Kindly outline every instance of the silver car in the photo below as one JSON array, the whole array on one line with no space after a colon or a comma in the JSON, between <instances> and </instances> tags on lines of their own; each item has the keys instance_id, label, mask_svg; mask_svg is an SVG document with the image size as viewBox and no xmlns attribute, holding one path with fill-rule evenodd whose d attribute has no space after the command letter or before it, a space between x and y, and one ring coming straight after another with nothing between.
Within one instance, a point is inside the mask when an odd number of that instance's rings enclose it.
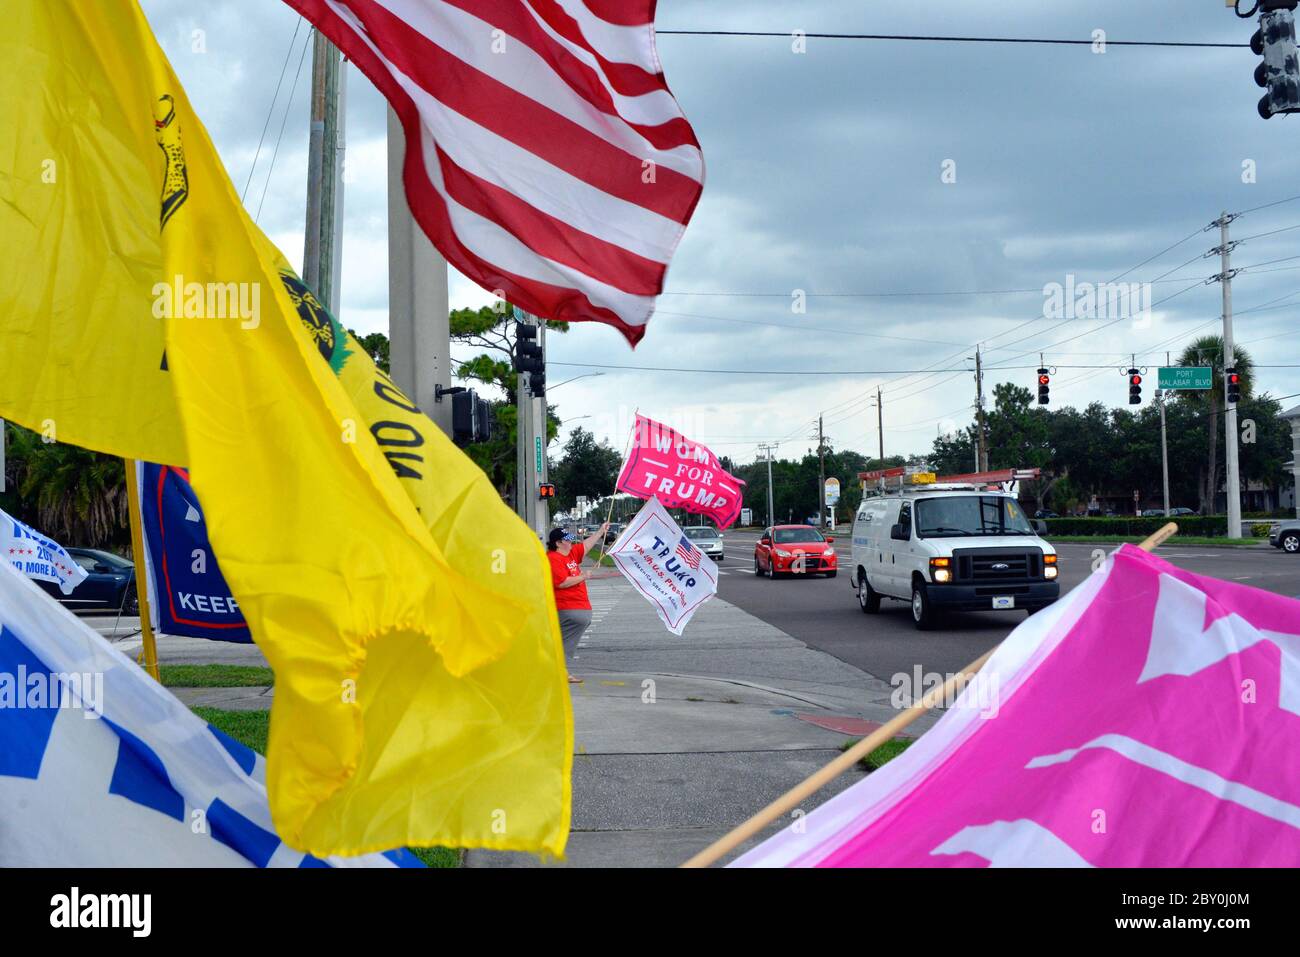
<instances>
[{"instance_id":1,"label":"silver car","mask_svg":"<svg viewBox=\"0 0 1300 957\"><path fill-rule=\"evenodd\" d=\"M722 561L724 557L724 546L722 534L711 526L692 526L683 529L684 533L696 547L700 548L703 552L716 562Z\"/></svg>"},{"instance_id":2,"label":"silver car","mask_svg":"<svg viewBox=\"0 0 1300 957\"><path fill-rule=\"evenodd\" d=\"M1269 543L1289 554L1300 554L1300 518L1281 522L1270 530Z\"/></svg>"}]
</instances>

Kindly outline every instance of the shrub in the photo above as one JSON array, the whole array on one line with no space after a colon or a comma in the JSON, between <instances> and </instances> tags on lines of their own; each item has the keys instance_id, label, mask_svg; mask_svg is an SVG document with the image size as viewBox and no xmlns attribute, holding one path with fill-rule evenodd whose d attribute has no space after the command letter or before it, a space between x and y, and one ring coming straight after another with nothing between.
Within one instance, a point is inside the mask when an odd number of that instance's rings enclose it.
<instances>
[{"instance_id":1,"label":"shrub","mask_svg":"<svg viewBox=\"0 0 1300 957\"><path fill-rule=\"evenodd\" d=\"M1272 527L1271 523L1253 523L1250 528L1252 537L1268 537Z\"/></svg>"},{"instance_id":2,"label":"shrub","mask_svg":"<svg viewBox=\"0 0 1300 957\"><path fill-rule=\"evenodd\" d=\"M1211 537L1227 535L1227 519L1221 516L1179 516L1172 519L1161 517L1144 518L1112 516L1108 517L1085 517L1046 519L1047 535L1070 535L1127 537L1131 536L1144 537L1158 530L1168 521L1176 522L1182 535Z\"/></svg>"}]
</instances>

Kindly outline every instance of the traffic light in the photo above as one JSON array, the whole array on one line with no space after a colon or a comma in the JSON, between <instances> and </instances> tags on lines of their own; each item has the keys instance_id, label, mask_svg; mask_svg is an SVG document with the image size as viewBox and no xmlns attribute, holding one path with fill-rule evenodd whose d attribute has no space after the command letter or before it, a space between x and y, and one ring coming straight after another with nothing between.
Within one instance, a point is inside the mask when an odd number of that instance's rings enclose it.
<instances>
[{"instance_id":1,"label":"traffic light","mask_svg":"<svg viewBox=\"0 0 1300 957\"><path fill-rule=\"evenodd\" d=\"M481 399L473 390L459 390L452 393L452 437L455 442L460 443L484 442L491 439L494 419L491 404ZM443 395L453 390L443 390Z\"/></svg>"},{"instance_id":2,"label":"traffic light","mask_svg":"<svg viewBox=\"0 0 1300 957\"><path fill-rule=\"evenodd\" d=\"M1127 373L1129 378L1129 404L1133 405L1137 405L1141 403L1141 391L1142 377L1137 368L1130 368Z\"/></svg>"},{"instance_id":3,"label":"traffic light","mask_svg":"<svg viewBox=\"0 0 1300 957\"><path fill-rule=\"evenodd\" d=\"M551 483L541 483L539 486L539 498L544 500L554 498L555 494L555 486Z\"/></svg>"},{"instance_id":4,"label":"traffic light","mask_svg":"<svg viewBox=\"0 0 1300 957\"><path fill-rule=\"evenodd\" d=\"M1258 9L1260 26L1251 39L1250 45L1253 52L1262 58L1254 73L1256 83L1267 91L1258 104L1259 114L1266 119L1276 114L1300 112L1300 63L1297 59L1297 51L1294 14L1298 0L1260 0Z\"/></svg>"},{"instance_id":5,"label":"traffic light","mask_svg":"<svg viewBox=\"0 0 1300 957\"><path fill-rule=\"evenodd\" d=\"M1240 375L1236 372L1235 368L1225 369L1226 385L1226 397L1229 407L1240 402Z\"/></svg>"},{"instance_id":6,"label":"traffic light","mask_svg":"<svg viewBox=\"0 0 1300 957\"><path fill-rule=\"evenodd\" d=\"M1044 368L1038 368L1038 405L1048 405L1050 401L1050 377L1048 369Z\"/></svg>"},{"instance_id":7,"label":"traffic light","mask_svg":"<svg viewBox=\"0 0 1300 957\"><path fill-rule=\"evenodd\" d=\"M517 373L529 373L530 392L535 396L543 396L545 392L545 365L543 349L538 340L538 328L530 323L517 323L516 331L517 339L514 360L514 368Z\"/></svg>"}]
</instances>

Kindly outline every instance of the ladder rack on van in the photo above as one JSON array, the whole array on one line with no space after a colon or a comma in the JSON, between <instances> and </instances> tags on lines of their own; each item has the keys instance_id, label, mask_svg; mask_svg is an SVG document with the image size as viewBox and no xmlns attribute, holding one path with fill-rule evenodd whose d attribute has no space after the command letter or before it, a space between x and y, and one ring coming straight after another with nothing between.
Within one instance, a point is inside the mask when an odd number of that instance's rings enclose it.
<instances>
[{"instance_id":1,"label":"ladder rack on van","mask_svg":"<svg viewBox=\"0 0 1300 957\"><path fill-rule=\"evenodd\" d=\"M1019 481L1039 478L1040 469L1011 469L943 476L911 467L904 466L858 473L864 495L882 495L940 491L998 491L1015 494Z\"/></svg>"}]
</instances>

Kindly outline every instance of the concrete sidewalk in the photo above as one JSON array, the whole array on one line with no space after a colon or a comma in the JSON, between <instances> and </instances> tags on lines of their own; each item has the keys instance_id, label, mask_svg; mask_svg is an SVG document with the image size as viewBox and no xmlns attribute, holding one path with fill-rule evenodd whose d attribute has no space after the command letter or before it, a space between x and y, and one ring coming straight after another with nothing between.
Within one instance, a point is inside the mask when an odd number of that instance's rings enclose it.
<instances>
[{"instance_id":1,"label":"concrete sidewalk","mask_svg":"<svg viewBox=\"0 0 1300 957\"><path fill-rule=\"evenodd\" d=\"M894 716L889 686L717 598L701 607L680 639L668 633L649 604L620 577L590 583L594 624L581 641L570 669L587 681L572 687L575 727L573 830L565 861L541 866L664 867L679 864L837 756L844 740ZM537 866L543 863L528 854L470 851L468 867ZM862 774L852 772L819 793L805 812L859 779ZM912 727L917 734L938 718L930 716Z\"/></svg>"},{"instance_id":2,"label":"concrete sidewalk","mask_svg":"<svg viewBox=\"0 0 1300 957\"><path fill-rule=\"evenodd\" d=\"M590 582L594 623L580 643L570 669L586 681L572 686L575 729L572 833L565 862L543 862L529 854L469 851L465 863L472 867L582 866L603 867L669 867L682 862L837 756L844 740L864 734L896 715L888 685L715 597L700 609L679 639L665 629L651 606L620 576ZM160 662L266 665L257 647L164 636L158 641ZM269 709L272 688L173 688L182 702L232 710ZM853 771L824 789L802 810L808 811L863 776ZM119 640L122 651L138 655L139 636ZM917 735L938 719L933 712L908 729Z\"/></svg>"}]
</instances>

